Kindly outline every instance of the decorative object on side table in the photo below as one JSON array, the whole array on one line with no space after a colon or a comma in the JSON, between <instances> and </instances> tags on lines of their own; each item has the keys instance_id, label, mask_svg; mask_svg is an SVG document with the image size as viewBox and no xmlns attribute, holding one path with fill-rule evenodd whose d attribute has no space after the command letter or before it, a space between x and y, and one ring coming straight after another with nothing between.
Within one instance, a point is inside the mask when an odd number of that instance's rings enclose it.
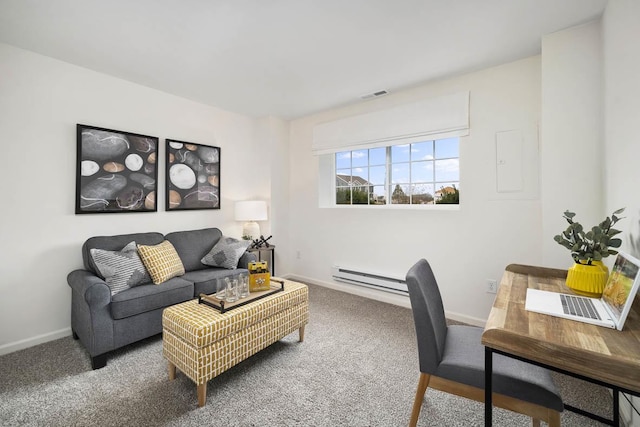
<instances>
[{"instance_id":1,"label":"decorative object on side table","mask_svg":"<svg viewBox=\"0 0 640 427\"><path fill-rule=\"evenodd\" d=\"M221 153L219 147L210 146L174 140L166 139L166 203L164 208L168 211L206 209L220 209L220 163Z\"/></svg>"},{"instance_id":2,"label":"decorative object on side table","mask_svg":"<svg viewBox=\"0 0 640 427\"><path fill-rule=\"evenodd\" d=\"M263 221L267 220L267 207L265 201L239 201L235 203L235 221L245 221L243 226L242 237L245 240L252 240L258 236L260 236L260 228L257 221Z\"/></svg>"},{"instance_id":3,"label":"decorative object on side table","mask_svg":"<svg viewBox=\"0 0 640 427\"><path fill-rule=\"evenodd\" d=\"M608 278L608 269L602 262L602 258L619 253L615 249L620 247L622 243L621 239L613 237L622 232L612 227L622 218L618 216L626 208L622 208L613 212L612 216L607 218L587 232L580 223L573 220L575 213L565 210L563 217L570 225L559 235L554 236L554 240L561 245L571 251L571 255L575 264L568 270L566 285L577 293L592 297L600 297Z\"/></svg>"},{"instance_id":4,"label":"decorative object on side table","mask_svg":"<svg viewBox=\"0 0 640 427\"><path fill-rule=\"evenodd\" d=\"M262 248L260 247L264 246L269 249L270 245L267 241L272 238L271 234L270 236L266 238L260 234L260 238L253 241L250 247L250 248L257 249Z\"/></svg>"},{"instance_id":5,"label":"decorative object on side table","mask_svg":"<svg viewBox=\"0 0 640 427\"><path fill-rule=\"evenodd\" d=\"M98 213L151 212L157 211L156 197L157 179L157 152L158 138L134 133L77 124L76 204L75 214Z\"/></svg>"},{"instance_id":6,"label":"decorative object on side table","mask_svg":"<svg viewBox=\"0 0 640 427\"><path fill-rule=\"evenodd\" d=\"M268 268L268 264L266 261L248 262L249 278L249 291L252 292L268 290L270 286L271 275Z\"/></svg>"}]
</instances>

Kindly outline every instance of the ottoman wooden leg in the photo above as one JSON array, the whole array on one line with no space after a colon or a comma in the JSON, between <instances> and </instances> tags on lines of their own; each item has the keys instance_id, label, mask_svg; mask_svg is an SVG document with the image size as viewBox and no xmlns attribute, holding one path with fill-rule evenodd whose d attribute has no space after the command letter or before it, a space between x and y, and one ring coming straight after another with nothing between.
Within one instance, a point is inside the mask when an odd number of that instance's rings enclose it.
<instances>
[{"instance_id":1,"label":"ottoman wooden leg","mask_svg":"<svg viewBox=\"0 0 640 427\"><path fill-rule=\"evenodd\" d=\"M302 342L304 341L304 337L305 325L302 325L299 330L299 341Z\"/></svg>"},{"instance_id":2,"label":"ottoman wooden leg","mask_svg":"<svg viewBox=\"0 0 640 427\"><path fill-rule=\"evenodd\" d=\"M168 362L168 370L169 380L174 380L176 377L176 366L172 362Z\"/></svg>"},{"instance_id":3,"label":"ottoman wooden leg","mask_svg":"<svg viewBox=\"0 0 640 427\"><path fill-rule=\"evenodd\" d=\"M197 386L198 406L201 407L205 405L206 403L206 394L207 384L206 382Z\"/></svg>"}]
</instances>

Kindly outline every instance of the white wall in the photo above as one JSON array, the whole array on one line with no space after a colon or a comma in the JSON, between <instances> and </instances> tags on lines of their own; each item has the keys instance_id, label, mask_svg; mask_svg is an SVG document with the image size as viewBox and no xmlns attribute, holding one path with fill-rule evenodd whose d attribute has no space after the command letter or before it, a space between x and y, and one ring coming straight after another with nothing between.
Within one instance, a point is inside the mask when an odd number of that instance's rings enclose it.
<instances>
[{"instance_id":1,"label":"white wall","mask_svg":"<svg viewBox=\"0 0 640 427\"><path fill-rule=\"evenodd\" d=\"M540 57L527 59L466 75L429 84L381 98L295 120L291 123L290 224L290 249L294 255L300 250L301 258L291 260L293 274L344 289L355 290L353 286L333 282L330 277L332 264L360 268L402 277L420 257L429 260L438 278L446 308L451 316L480 323L486 318L495 296L485 292L486 279L499 279L508 263L540 264L541 260L541 221L538 180L538 126L540 118ZM318 208L318 158L311 154L312 131L315 124L417 100L466 90L470 90L470 136L460 139L460 174L461 204L459 210L414 210L386 208ZM523 174L525 182L521 193L496 193L495 132L520 129L524 137Z\"/></svg>"},{"instance_id":2,"label":"white wall","mask_svg":"<svg viewBox=\"0 0 640 427\"><path fill-rule=\"evenodd\" d=\"M562 216L564 211L569 210L577 214L576 219L586 226L591 227L604 219L603 183L602 98L602 65L600 25L599 21L544 36L542 42L542 87L541 170L543 265L567 269L573 262L568 251L553 240L553 236L558 234L568 226Z\"/></svg>"},{"instance_id":3,"label":"white wall","mask_svg":"<svg viewBox=\"0 0 640 427\"><path fill-rule=\"evenodd\" d=\"M67 273L82 266L80 249L83 241L92 236L149 231L166 232L216 226L228 235L240 237L241 225L233 220L233 201L258 196L268 200L270 187L249 171L256 170L259 164L254 155L261 143L254 136L255 120L190 101L9 46L0 43L0 119L2 162L0 185L3 203L0 226L0 354L5 353L70 333L70 289L66 282ZM76 122L160 137L158 213L144 213L75 215ZM221 210L164 212L164 137L221 147Z\"/></svg>"},{"instance_id":4,"label":"white wall","mask_svg":"<svg viewBox=\"0 0 640 427\"><path fill-rule=\"evenodd\" d=\"M261 227L261 231L265 237L272 236L268 243L276 246L274 251L275 259L275 273L279 276L290 270L289 264L290 254L288 243L289 239L289 194L288 190L289 184L289 123L282 119L272 116L263 118L258 121L258 133L256 137L260 144L260 151L256 154L259 158L260 166L253 174L254 179L267 183L269 191L265 194L271 194L269 210L270 228Z\"/></svg>"},{"instance_id":5,"label":"white wall","mask_svg":"<svg viewBox=\"0 0 640 427\"><path fill-rule=\"evenodd\" d=\"M604 131L605 151L604 162L606 211L610 212L620 207L626 207L625 215L626 219L620 222L618 228L622 230L623 248L640 258L640 228L638 224L640 220L640 168L638 164L640 157L640 134L637 129L640 116L640 44L636 41L640 40L640 3L636 0L616 0L609 1L602 20L604 67ZM640 416L621 397L621 413L630 426L640 426ZM635 408L640 408L640 399L633 397ZM635 251L631 246L631 240L637 242Z\"/></svg>"},{"instance_id":6,"label":"white wall","mask_svg":"<svg viewBox=\"0 0 640 427\"><path fill-rule=\"evenodd\" d=\"M609 2L603 18L604 78L605 93L604 102L604 129L605 151L604 162L606 206L607 212L622 207L626 207L625 215L627 218L619 223L619 228L624 231L623 248L631 250L629 233L633 231L636 241L638 237L638 226L640 207L640 132L636 128L640 122L640 44L636 41L640 40L640 2L633 0L616 0ZM640 251L635 251L635 255L640 257Z\"/></svg>"}]
</instances>

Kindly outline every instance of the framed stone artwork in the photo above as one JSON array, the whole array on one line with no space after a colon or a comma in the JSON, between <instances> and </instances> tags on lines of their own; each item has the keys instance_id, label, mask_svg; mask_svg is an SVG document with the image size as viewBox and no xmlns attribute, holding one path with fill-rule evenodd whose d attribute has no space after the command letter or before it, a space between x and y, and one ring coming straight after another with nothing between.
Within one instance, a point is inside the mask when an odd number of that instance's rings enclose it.
<instances>
[{"instance_id":1,"label":"framed stone artwork","mask_svg":"<svg viewBox=\"0 0 640 427\"><path fill-rule=\"evenodd\" d=\"M152 212L157 210L157 158L158 138L150 136L92 126L77 124L77 157L75 214L100 213Z\"/></svg>"},{"instance_id":2,"label":"framed stone artwork","mask_svg":"<svg viewBox=\"0 0 640 427\"><path fill-rule=\"evenodd\" d=\"M221 155L220 148L211 146L188 142L166 139L166 211L204 209L220 209L220 161Z\"/></svg>"}]
</instances>

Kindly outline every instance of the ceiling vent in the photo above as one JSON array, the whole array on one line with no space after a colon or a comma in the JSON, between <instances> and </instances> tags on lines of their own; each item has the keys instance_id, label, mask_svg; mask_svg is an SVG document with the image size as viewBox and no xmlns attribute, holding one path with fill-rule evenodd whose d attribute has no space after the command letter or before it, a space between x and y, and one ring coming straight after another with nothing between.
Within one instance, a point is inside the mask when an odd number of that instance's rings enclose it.
<instances>
[{"instance_id":1,"label":"ceiling vent","mask_svg":"<svg viewBox=\"0 0 640 427\"><path fill-rule=\"evenodd\" d=\"M361 99L365 100L377 97L383 96L388 94L388 91L384 90L382 90L369 94L361 96Z\"/></svg>"}]
</instances>

